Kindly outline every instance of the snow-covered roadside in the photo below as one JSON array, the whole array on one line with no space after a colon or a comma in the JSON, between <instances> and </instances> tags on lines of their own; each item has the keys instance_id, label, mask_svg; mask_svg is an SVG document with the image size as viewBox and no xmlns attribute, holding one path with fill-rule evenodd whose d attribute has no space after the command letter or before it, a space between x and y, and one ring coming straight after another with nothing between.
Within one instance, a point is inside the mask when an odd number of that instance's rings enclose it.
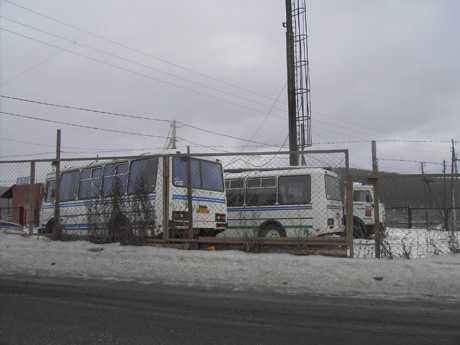
<instances>
[{"instance_id":1,"label":"snow-covered roadside","mask_svg":"<svg viewBox=\"0 0 460 345\"><path fill-rule=\"evenodd\" d=\"M286 254L254 254L237 251L190 251L166 248L122 246L115 244L96 245L85 241L65 242L55 242L43 237L27 237L0 232L0 274L4 275L17 274L95 278L111 280L131 280L145 283L154 282L207 286L223 286L237 290L253 289L281 291L288 293L318 293L350 295L354 297L377 296L388 298L440 298L460 303L460 254L449 254L423 259L405 260L401 259L389 260L336 258L316 256L297 256Z\"/></svg>"}]
</instances>

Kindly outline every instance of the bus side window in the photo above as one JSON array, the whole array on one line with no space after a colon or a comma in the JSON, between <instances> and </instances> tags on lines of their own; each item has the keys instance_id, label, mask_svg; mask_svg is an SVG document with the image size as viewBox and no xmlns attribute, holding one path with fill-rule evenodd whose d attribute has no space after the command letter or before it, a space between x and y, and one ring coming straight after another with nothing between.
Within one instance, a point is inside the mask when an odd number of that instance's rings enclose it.
<instances>
[{"instance_id":1,"label":"bus side window","mask_svg":"<svg viewBox=\"0 0 460 345\"><path fill-rule=\"evenodd\" d=\"M79 199L86 199L90 197L91 183L91 174L92 170L90 169L84 169L86 170L82 170L81 174L79 192Z\"/></svg>"},{"instance_id":2,"label":"bus side window","mask_svg":"<svg viewBox=\"0 0 460 345\"><path fill-rule=\"evenodd\" d=\"M275 178L253 178L247 180L246 201L247 205L251 206L266 205L272 205L276 204L276 182Z\"/></svg>"},{"instance_id":3,"label":"bus side window","mask_svg":"<svg viewBox=\"0 0 460 345\"><path fill-rule=\"evenodd\" d=\"M244 203L244 181L245 180L242 179L238 180L230 180L226 181L227 191L226 189L227 201L228 206L242 206Z\"/></svg>"},{"instance_id":4,"label":"bus side window","mask_svg":"<svg viewBox=\"0 0 460 345\"><path fill-rule=\"evenodd\" d=\"M126 190L127 179L128 167L128 163L122 163L115 165L109 165L105 166L104 170L103 187L102 194L104 197L113 196L117 193L120 195L124 194ZM117 188L118 190L114 189Z\"/></svg>"},{"instance_id":5,"label":"bus side window","mask_svg":"<svg viewBox=\"0 0 460 345\"><path fill-rule=\"evenodd\" d=\"M55 197L55 180L49 180L48 182L47 180L45 195L45 201L48 202L54 201Z\"/></svg>"},{"instance_id":6,"label":"bus side window","mask_svg":"<svg viewBox=\"0 0 460 345\"><path fill-rule=\"evenodd\" d=\"M65 201L74 200L76 199L79 186L80 178L80 172L78 169L77 171L72 171L63 173L60 180L59 201Z\"/></svg>"},{"instance_id":7,"label":"bus side window","mask_svg":"<svg viewBox=\"0 0 460 345\"><path fill-rule=\"evenodd\" d=\"M93 168L82 170L81 175L80 181L79 198L82 199L97 198L99 195L101 186L102 176L102 167L96 167L98 168Z\"/></svg>"},{"instance_id":8,"label":"bus side window","mask_svg":"<svg viewBox=\"0 0 460 345\"><path fill-rule=\"evenodd\" d=\"M280 176L278 181L279 183L279 204L306 204L311 202L311 176L307 175L302 176Z\"/></svg>"},{"instance_id":9,"label":"bus side window","mask_svg":"<svg viewBox=\"0 0 460 345\"><path fill-rule=\"evenodd\" d=\"M128 194L147 193L151 193L155 191L157 177L158 165L158 158L150 158L152 159L136 160L131 163L128 186Z\"/></svg>"},{"instance_id":10,"label":"bus side window","mask_svg":"<svg viewBox=\"0 0 460 345\"><path fill-rule=\"evenodd\" d=\"M328 200L333 200L340 201L342 200L339 179L333 176L329 175L325 175L325 188L326 196Z\"/></svg>"}]
</instances>

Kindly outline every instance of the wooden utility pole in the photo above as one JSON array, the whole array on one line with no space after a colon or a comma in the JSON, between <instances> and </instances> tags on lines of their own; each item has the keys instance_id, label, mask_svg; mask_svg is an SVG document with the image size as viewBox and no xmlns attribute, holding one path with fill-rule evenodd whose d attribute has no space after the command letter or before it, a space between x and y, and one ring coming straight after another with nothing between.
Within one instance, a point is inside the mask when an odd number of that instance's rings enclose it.
<instances>
[{"instance_id":1,"label":"wooden utility pole","mask_svg":"<svg viewBox=\"0 0 460 345\"><path fill-rule=\"evenodd\" d=\"M34 222L35 218L35 194L34 196L35 190L35 161L30 162L30 180L29 209L29 220L28 224L29 236L33 235Z\"/></svg>"},{"instance_id":2,"label":"wooden utility pole","mask_svg":"<svg viewBox=\"0 0 460 345\"><path fill-rule=\"evenodd\" d=\"M451 229L453 237L457 229L456 228L456 208L455 210L456 205L455 198L454 178L452 175L451 182L451 186L452 206L452 224ZM451 173L453 174L457 174L458 173L457 166L457 160L455 150L455 143L453 139L452 140L452 166Z\"/></svg>"},{"instance_id":3,"label":"wooden utility pole","mask_svg":"<svg viewBox=\"0 0 460 345\"><path fill-rule=\"evenodd\" d=\"M57 131L56 155L56 159L54 163L56 168L55 181L55 196L54 200L55 204L54 211L54 218L55 222L52 230L53 238L58 239L62 238L61 237L60 212L60 164L61 154L60 156L61 150L61 131L59 128Z\"/></svg>"},{"instance_id":4,"label":"wooden utility pole","mask_svg":"<svg viewBox=\"0 0 460 345\"><path fill-rule=\"evenodd\" d=\"M374 202L374 221L375 243L375 252L376 258L380 258L381 254L380 253L380 246L381 228L380 224L379 195L379 187L378 178L372 178L372 184L374 188L374 196L373 194ZM372 160L373 174L374 176L378 175L378 163L377 156L376 141L372 141Z\"/></svg>"}]
</instances>

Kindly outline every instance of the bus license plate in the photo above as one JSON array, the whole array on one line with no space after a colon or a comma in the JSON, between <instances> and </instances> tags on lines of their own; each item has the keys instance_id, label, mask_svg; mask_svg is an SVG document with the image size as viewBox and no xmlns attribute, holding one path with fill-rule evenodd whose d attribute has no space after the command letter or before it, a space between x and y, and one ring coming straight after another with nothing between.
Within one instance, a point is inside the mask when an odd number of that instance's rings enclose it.
<instances>
[{"instance_id":1,"label":"bus license plate","mask_svg":"<svg viewBox=\"0 0 460 345\"><path fill-rule=\"evenodd\" d=\"M208 214L211 212L207 209L196 209L196 212L202 214Z\"/></svg>"}]
</instances>

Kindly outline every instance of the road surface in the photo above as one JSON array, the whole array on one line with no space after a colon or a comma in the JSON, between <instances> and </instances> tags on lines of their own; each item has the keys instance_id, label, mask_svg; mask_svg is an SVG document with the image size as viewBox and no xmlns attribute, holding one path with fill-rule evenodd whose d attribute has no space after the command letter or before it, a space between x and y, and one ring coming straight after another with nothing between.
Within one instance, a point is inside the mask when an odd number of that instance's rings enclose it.
<instances>
[{"instance_id":1,"label":"road surface","mask_svg":"<svg viewBox=\"0 0 460 345\"><path fill-rule=\"evenodd\" d=\"M355 344L460 344L460 309L458 303L430 299L418 300L390 300L309 294L284 295L262 290L241 291L195 286L170 286L159 283L143 284L135 282L121 282L98 279L80 279L60 277L10 276L0 277L0 344L67 344L141 344Z\"/></svg>"}]
</instances>

